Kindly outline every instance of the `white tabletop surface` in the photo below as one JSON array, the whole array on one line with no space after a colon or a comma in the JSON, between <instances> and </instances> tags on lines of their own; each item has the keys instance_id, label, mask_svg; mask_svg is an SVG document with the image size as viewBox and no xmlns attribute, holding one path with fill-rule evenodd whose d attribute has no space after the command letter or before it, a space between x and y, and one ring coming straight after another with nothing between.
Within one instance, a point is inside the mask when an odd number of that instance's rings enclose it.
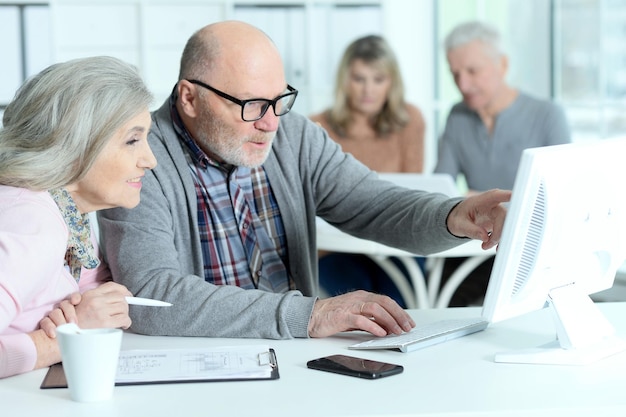
<instances>
[{"instance_id":1,"label":"white tabletop surface","mask_svg":"<svg viewBox=\"0 0 626 417\"><path fill-rule=\"evenodd\" d=\"M590 365L579 367L493 363L493 354L498 351L537 346L552 339L554 331L547 309L521 317L493 324L485 331L410 353L391 351L352 351L347 346L368 337L363 333L347 333L325 339L263 340L276 350L281 379L268 381L189 383L115 387L113 399L102 403L77 403L70 400L67 389L39 389L46 369L0 380L0 402L3 415L48 417L57 416L273 416L462 416L626 416L626 354L620 354ZM378 380L366 380L307 369L306 362L312 358L339 353L400 364L406 368L402 374ZM123 348L166 348L257 344L260 340L163 337L155 337L124 334ZM411 310L418 322L481 313L478 308ZM626 303L605 303L600 306L622 335L626 333Z\"/></svg>"}]
</instances>

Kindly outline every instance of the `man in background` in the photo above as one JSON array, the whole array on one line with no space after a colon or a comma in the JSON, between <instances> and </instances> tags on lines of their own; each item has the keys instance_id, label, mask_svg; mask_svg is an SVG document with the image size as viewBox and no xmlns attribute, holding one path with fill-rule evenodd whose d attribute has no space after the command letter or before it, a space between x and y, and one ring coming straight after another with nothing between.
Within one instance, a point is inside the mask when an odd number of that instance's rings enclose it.
<instances>
[{"instance_id":1,"label":"man in background","mask_svg":"<svg viewBox=\"0 0 626 417\"><path fill-rule=\"evenodd\" d=\"M444 45L450 71L463 100L454 105L449 113L444 131L439 141L437 163L434 172L451 174L455 180L460 174L465 177L469 194L495 188L512 189L522 152L527 148L563 144L571 141L569 127L563 110L553 102L533 97L507 84L508 58L501 49L499 33L491 26L481 22L467 22L455 27L446 37ZM481 303L493 263L492 258L483 263L461 286L451 301L451 306L461 306ZM449 276L465 258L452 258L445 261L444 278Z\"/></svg>"}]
</instances>

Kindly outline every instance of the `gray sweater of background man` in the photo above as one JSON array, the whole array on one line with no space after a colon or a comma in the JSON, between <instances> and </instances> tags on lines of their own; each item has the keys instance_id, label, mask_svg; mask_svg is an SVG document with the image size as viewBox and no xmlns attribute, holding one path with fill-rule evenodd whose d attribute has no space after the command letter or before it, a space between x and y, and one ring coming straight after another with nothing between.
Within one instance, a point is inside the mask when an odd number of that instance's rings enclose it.
<instances>
[{"instance_id":1,"label":"gray sweater of background man","mask_svg":"<svg viewBox=\"0 0 626 417\"><path fill-rule=\"evenodd\" d=\"M264 165L279 206L286 233L288 260L286 265L298 291L271 293L258 290L245 290L235 286L218 286L205 282L197 221L197 205L195 188L181 144L173 128L167 102L153 114L149 141L159 165L145 174L139 207L130 210L121 208L105 210L99 213L102 248L115 280L127 286L134 295L171 301L174 306L165 308L130 307L133 331L146 334L226 337L277 338L308 337L308 325L318 289L315 216L318 215L349 233L425 255L447 249L467 241L455 237L447 231L446 220L448 213L460 200L439 195L403 189L378 179L376 174L347 154L319 127L306 118L293 112L282 117L269 157Z\"/></svg>"},{"instance_id":2,"label":"gray sweater of background man","mask_svg":"<svg viewBox=\"0 0 626 417\"><path fill-rule=\"evenodd\" d=\"M459 174L464 174L469 190L484 191L495 188L512 190L523 149L567 143L571 141L569 127L564 113L560 107L550 101L537 99L520 92L515 101L497 115L491 137L477 113L461 102L456 104L450 111L443 134L439 140L438 161L434 172L451 174L455 179Z\"/></svg>"}]
</instances>

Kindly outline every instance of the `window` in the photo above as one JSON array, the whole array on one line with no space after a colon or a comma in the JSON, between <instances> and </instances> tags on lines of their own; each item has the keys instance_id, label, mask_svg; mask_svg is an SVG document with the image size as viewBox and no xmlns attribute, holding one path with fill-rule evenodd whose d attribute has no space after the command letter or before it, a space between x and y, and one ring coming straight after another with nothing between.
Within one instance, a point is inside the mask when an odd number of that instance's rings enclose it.
<instances>
[{"instance_id":1,"label":"window","mask_svg":"<svg viewBox=\"0 0 626 417\"><path fill-rule=\"evenodd\" d=\"M626 136L626 41L626 3L618 0L557 0L555 4L554 22L555 42L554 72L555 76L555 97L563 103L572 127L575 140L581 141Z\"/></svg>"},{"instance_id":2,"label":"window","mask_svg":"<svg viewBox=\"0 0 626 417\"><path fill-rule=\"evenodd\" d=\"M435 0L436 46L435 134L438 139L443 128L449 107L461 99L449 73L442 45L443 40L451 28L462 21L477 19L489 22L498 28L502 35L504 48L510 59L510 67L508 80L510 84L538 97L551 98L564 108L571 126L573 141L593 140L621 136L626 136L626 41L626 3L620 0L531 0L522 2L514 0Z\"/></svg>"},{"instance_id":3,"label":"window","mask_svg":"<svg viewBox=\"0 0 626 417\"><path fill-rule=\"evenodd\" d=\"M0 80L0 112L12 99L17 89L27 77L35 74L51 63L51 47L49 33L49 7L43 3L31 2L27 4L13 3L9 4L0 4L0 49Z\"/></svg>"}]
</instances>

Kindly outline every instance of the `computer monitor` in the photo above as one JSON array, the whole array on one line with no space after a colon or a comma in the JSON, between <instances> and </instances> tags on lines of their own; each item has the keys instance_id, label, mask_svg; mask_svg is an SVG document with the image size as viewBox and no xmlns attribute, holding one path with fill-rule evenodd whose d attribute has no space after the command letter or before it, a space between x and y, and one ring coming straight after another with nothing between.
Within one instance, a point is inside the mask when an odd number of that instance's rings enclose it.
<instances>
[{"instance_id":1,"label":"computer monitor","mask_svg":"<svg viewBox=\"0 0 626 417\"><path fill-rule=\"evenodd\" d=\"M612 287L617 270L626 258L626 171L623 167L626 156L626 139L569 144L527 149L522 154L491 276L483 307L483 314L493 323L547 307L554 313L557 339L547 345L518 351L496 353L495 362L558 364L583 364L592 362L626 349L626 342L615 335L615 329L588 295Z\"/></svg>"}]
</instances>

